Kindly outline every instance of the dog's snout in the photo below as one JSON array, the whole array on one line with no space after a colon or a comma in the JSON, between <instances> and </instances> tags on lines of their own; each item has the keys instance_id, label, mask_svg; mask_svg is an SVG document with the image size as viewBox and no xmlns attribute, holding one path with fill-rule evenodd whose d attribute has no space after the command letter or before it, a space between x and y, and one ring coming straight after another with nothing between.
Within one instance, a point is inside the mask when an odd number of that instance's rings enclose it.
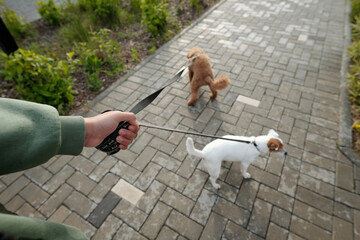
<instances>
[{"instance_id":1,"label":"dog's snout","mask_svg":"<svg viewBox=\"0 0 360 240\"><path fill-rule=\"evenodd\" d=\"M285 152L284 155L287 156L287 152Z\"/></svg>"}]
</instances>

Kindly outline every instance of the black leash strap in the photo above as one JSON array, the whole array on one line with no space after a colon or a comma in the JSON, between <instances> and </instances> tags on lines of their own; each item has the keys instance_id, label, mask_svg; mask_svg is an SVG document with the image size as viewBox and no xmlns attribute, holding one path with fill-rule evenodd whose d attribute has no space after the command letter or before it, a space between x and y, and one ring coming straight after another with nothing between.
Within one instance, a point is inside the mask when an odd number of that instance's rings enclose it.
<instances>
[{"instance_id":1,"label":"black leash strap","mask_svg":"<svg viewBox=\"0 0 360 240\"><path fill-rule=\"evenodd\" d=\"M141 111L142 110L155 100L158 95L168 86L179 79L187 68L188 67L193 64L195 60L201 54L198 54L180 69L170 81L170 82L155 92L151 94L136 104L130 111L131 112L135 114ZM97 149L107 153L109 155L116 154L119 150L120 152L119 144L116 140L116 139L119 134L119 130L125 128L123 129L128 129L128 128L130 124L127 122L120 122L116 129L109 135L96 147ZM109 110L108 110L104 112L111 111Z\"/></svg>"}]
</instances>

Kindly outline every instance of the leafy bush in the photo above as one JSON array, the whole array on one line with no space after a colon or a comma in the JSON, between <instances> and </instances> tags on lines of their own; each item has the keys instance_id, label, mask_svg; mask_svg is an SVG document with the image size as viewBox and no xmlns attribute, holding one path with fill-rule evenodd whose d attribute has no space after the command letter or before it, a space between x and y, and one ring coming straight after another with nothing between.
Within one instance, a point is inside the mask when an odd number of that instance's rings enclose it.
<instances>
[{"instance_id":1,"label":"leafy bush","mask_svg":"<svg viewBox=\"0 0 360 240\"><path fill-rule=\"evenodd\" d=\"M48 2L47 3L39 1L35 3L39 6L38 12L42 17L45 20L51 25L56 26L60 26L61 15L58 9L53 0L48 0Z\"/></svg>"},{"instance_id":2,"label":"leafy bush","mask_svg":"<svg viewBox=\"0 0 360 240\"><path fill-rule=\"evenodd\" d=\"M167 5L165 4L166 0L160 0L162 1L156 0L144 0L141 6L142 10L142 20L147 29L148 32L150 32L152 37L157 38L162 35L167 33L168 31L168 23L167 18L168 14L167 9Z\"/></svg>"},{"instance_id":3,"label":"leafy bush","mask_svg":"<svg viewBox=\"0 0 360 240\"><path fill-rule=\"evenodd\" d=\"M360 16L360 0L351 0L352 9L350 15L350 20L353 24L355 22L355 18L359 16Z\"/></svg>"},{"instance_id":4,"label":"leafy bush","mask_svg":"<svg viewBox=\"0 0 360 240\"><path fill-rule=\"evenodd\" d=\"M24 20L17 15L14 11L6 7L3 3L3 1L0 1L0 15L8 29L12 35L16 40L20 40L30 34L30 24L29 24Z\"/></svg>"},{"instance_id":5,"label":"leafy bush","mask_svg":"<svg viewBox=\"0 0 360 240\"><path fill-rule=\"evenodd\" d=\"M73 80L70 75L72 69L66 61L60 61L56 62L54 59L41 55L39 55L31 51L19 49L17 51L9 56L5 56L4 68L1 72L5 80L15 82L17 92L20 98L25 100L52 105L58 109L61 114L65 113L73 104L72 84Z\"/></svg>"}]
</instances>

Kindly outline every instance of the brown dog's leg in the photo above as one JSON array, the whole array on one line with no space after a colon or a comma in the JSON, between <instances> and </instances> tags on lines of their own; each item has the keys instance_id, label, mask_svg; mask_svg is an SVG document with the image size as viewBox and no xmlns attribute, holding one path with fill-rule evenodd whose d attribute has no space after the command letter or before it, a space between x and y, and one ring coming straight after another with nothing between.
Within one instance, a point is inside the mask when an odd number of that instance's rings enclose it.
<instances>
[{"instance_id":1,"label":"brown dog's leg","mask_svg":"<svg viewBox=\"0 0 360 240\"><path fill-rule=\"evenodd\" d=\"M215 87L212 79L210 78L212 77L207 77L206 80L211 91L210 97L211 99L215 99L216 98L218 93Z\"/></svg>"},{"instance_id":2,"label":"brown dog's leg","mask_svg":"<svg viewBox=\"0 0 360 240\"><path fill-rule=\"evenodd\" d=\"M191 98L188 102L187 104L190 106L195 105L195 104L197 101L199 97L199 92L200 86L196 85L198 84L193 84L196 82L194 81L192 82L191 83L191 87L190 85L191 91Z\"/></svg>"}]
</instances>

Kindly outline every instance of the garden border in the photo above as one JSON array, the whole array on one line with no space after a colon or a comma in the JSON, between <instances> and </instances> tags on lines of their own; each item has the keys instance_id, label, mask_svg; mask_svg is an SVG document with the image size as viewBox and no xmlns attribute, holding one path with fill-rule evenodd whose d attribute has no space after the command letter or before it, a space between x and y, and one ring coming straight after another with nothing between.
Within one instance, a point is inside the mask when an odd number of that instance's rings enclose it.
<instances>
[{"instance_id":1,"label":"garden border","mask_svg":"<svg viewBox=\"0 0 360 240\"><path fill-rule=\"evenodd\" d=\"M358 167L360 167L360 158L358 154L353 150L352 137L352 128L351 105L348 92L349 80L347 76L347 72L349 68L350 59L347 52L347 48L351 43L351 31L350 22L349 18L351 10L351 6L350 2L347 2L345 8L345 17L346 19L344 29L344 42L342 60L341 72L340 95L340 115L338 147L341 153L345 156L351 161Z\"/></svg>"}]
</instances>

